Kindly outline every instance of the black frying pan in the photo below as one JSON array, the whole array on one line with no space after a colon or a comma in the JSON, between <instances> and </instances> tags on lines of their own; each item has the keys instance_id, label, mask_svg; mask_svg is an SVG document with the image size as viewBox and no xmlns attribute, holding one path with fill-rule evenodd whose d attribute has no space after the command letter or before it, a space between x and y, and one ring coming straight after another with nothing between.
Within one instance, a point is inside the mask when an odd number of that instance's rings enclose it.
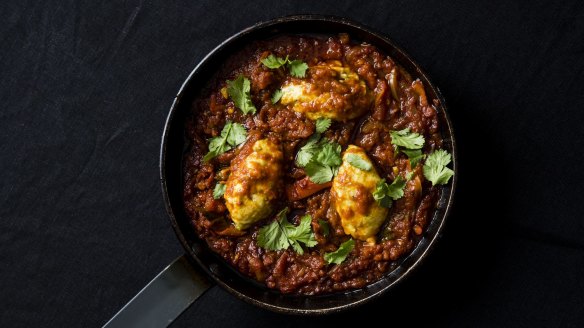
<instances>
[{"instance_id":1,"label":"black frying pan","mask_svg":"<svg viewBox=\"0 0 584 328\"><path fill-rule=\"evenodd\" d=\"M123 326L156 326L167 325L210 286L215 283L242 300L263 308L277 312L293 314L314 315L336 312L360 305L377 297L406 277L426 256L434 244L441 231L452 204L457 175L457 156L451 121L448 117L444 100L439 91L422 70L409 56L386 37L361 25L342 18L309 15L280 18L259 23L236 34L223 42L206 56L189 75L176 96L167 119L162 141L160 159L160 175L165 203L172 226L186 253L161 273L107 323L106 327ZM441 187L438 205L428 226L420 241L412 252L400 261L399 265L380 280L362 289L347 292L316 296L285 295L269 289L239 274L208 249L206 243L197 237L183 206L182 156L185 148L184 125L186 117L190 114L192 102L216 71L229 56L254 40L269 38L279 34L335 35L342 32L350 34L352 40L370 43L391 57L425 85L428 98L440 100L438 111L444 142L443 147L452 154L455 174L450 183Z\"/></svg>"}]
</instances>

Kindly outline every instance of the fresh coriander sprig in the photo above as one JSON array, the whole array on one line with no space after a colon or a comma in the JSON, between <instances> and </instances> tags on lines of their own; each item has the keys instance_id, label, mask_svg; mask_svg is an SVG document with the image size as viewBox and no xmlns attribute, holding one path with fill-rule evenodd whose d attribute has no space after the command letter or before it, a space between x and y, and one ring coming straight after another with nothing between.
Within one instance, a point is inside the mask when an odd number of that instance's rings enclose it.
<instances>
[{"instance_id":1,"label":"fresh coriander sprig","mask_svg":"<svg viewBox=\"0 0 584 328\"><path fill-rule=\"evenodd\" d=\"M425 142L425 140L423 136L417 133L411 132L409 128L397 131L390 131L391 138L391 142L394 146L396 150L396 154L400 151L407 155L411 165L412 169L425 157L421 150Z\"/></svg>"},{"instance_id":2,"label":"fresh coriander sprig","mask_svg":"<svg viewBox=\"0 0 584 328\"><path fill-rule=\"evenodd\" d=\"M388 184L384 179L378 182L375 190L373 194L374 199L382 206L388 208L392 207L392 200L396 200L402 198L404 194L404 188L407 181L398 175L392 183Z\"/></svg>"},{"instance_id":3,"label":"fresh coriander sprig","mask_svg":"<svg viewBox=\"0 0 584 328\"><path fill-rule=\"evenodd\" d=\"M443 184L448 183L449 179L454 175L454 171L446 166L451 162L451 156L446 150L439 149L430 154L426 160L423 167L423 174L428 180L432 182L432 185Z\"/></svg>"},{"instance_id":4,"label":"fresh coriander sprig","mask_svg":"<svg viewBox=\"0 0 584 328\"><path fill-rule=\"evenodd\" d=\"M340 166L342 162L341 153L341 147L338 143L330 141L326 139L322 139L320 145L319 152L315 155L317 156L312 158L313 162L332 167L336 167Z\"/></svg>"},{"instance_id":5,"label":"fresh coriander sprig","mask_svg":"<svg viewBox=\"0 0 584 328\"><path fill-rule=\"evenodd\" d=\"M318 151L320 146L319 147L320 134L316 133L310 137L305 145L301 147L296 156L296 164L301 167L305 167L315 155Z\"/></svg>"},{"instance_id":6,"label":"fresh coriander sprig","mask_svg":"<svg viewBox=\"0 0 584 328\"><path fill-rule=\"evenodd\" d=\"M270 54L270 55L262 60L262 63L267 67L271 69L276 69L290 62L287 55L286 58L283 58L277 57L272 54Z\"/></svg>"},{"instance_id":7,"label":"fresh coriander sprig","mask_svg":"<svg viewBox=\"0 0 584 328\"><path fill-rule=\"evenodd\" d=\"M276 220L260 229L257 236L257 242L260 247L269 250L282 250L291 247L299 254L303 254L304 251L300 243L304 244L307 247L314 247L317 243L317 242L311 228L311 215L306 215L302 217L298 226L295 226L288 221L286 217L289 208L286 208L278 213Z\"/></svg>"},{"instance_id":8,"label":"fresh coriander sprig","mask_svg":"<svg viewBox=\"0 0 584 328\"><path fill-rule=\"evenodd\" d=\"M315 124L317 134L318 133L324 133L331 125L331 119L327 118L318 118Z\"/></svg>"},{"instance_id":9,"label":"fresh coriander sprig","mask_svg":"<svg viewBox=\"0 0 584 328\"><path fill-rule=\"evenodd\" d=\"M335 142L331 142L325 139L317 140L321 137L316 134L316 138L311 137L305 146L302 147L297 155L297 164L300 166L304 166L306 173L311 181L318 184L329 182L333 178L342 162L341 153L341 146Z\"/></svg>"},{"instance_id":10,"label":"fresh coriander sprig","mask_svg":"<svg viewBox=\"0 0 584 328\"><path fill-rule=\"evenodd\" d=\"M227 80L227 92L230 97L233 101L236 107L240 109L244 114L249 114L247 113L256 114L256 108L251 100L251 96L250 92L251 86L250 80L246 78L242 75L240 75L233 81Z\"/></svg>"},{"instance_id":11,"label":"fresh coriander sprig","mask_svg":"<svg viewBox=\"0 0 584 328\"><path fill-rule=\"evenodd\" d=\"M282 90L281 89L277 89L272 95L271 100L272 104L276 104L282 98L283 94Z\"/></svg>"},{"instance_id":12,"label":"fresh coriander sprig","mask_svg":"<svg viewBox=\"0 0 584 328\"><path fill-rule=\"evenodd\" d=\"M262 60L262 64L271 69L276 69L281 67L287 65L290 73L293 77L304 78L307 68L308 70L308 65L304 62L300 60L294 60L290 61L288 56L284 58L277 57L271 54Z\"/></svg>"},{"instance_id":13,"label":"fresh coriander sprig","mask_svg":"<svg viewBox=\"0 0 584 328\"><path fill-rule=\"evenodd\" d=\"M213 193L213 198L215 199L219 199L224 195L226 188L226 184L222 183L217 183L214 188Z\"/></svg>"},{"instance_id":14,"label":"fresh coriander sprig","mask_svg":"<svg viewBox=\"0 0 584 328\"><path fill-rule=\"evenodd\" d=\"M363 159L363 158L356 154L347 154L346 157L347 162L353 166L359 169L366 171L371 171L372 167L371 163Z\"/></svg>"},{"instance_id":15,"label":"fresh coriander sprig","mask_svg":"<svg viewBox=\"0 0 584 328\"><path fill-rule=\"evenodd\" d=\"M317 184L327 183L332 180L335 174L333 167L321 164L315 161L311 161L305 166L305 171L311 181Z\"/></svg>"},{"instance_id":16,"label":"fresh coriander sprig","mask_svg":"<svg viewBox=\"0 0 584 328\"><path fill-rule=\"evenodd\" d=\"M234 147L244 142L247 136L247 132L244 126L238 123L233 123L228 121L222 130L220 135L211 139L209 143L209 152L205 155L203 159L205 162L210 160L213 158L230 150Z\"/></svg>"},{"instance_id":17,"label":"fresh coriander sprig","mask_svg":"<svg viewBox=\"0 0 584 328\"><path fill-rule=\"evenodd\" d=\"M424 137L417 133L411 132L409 128L397 131L390 131L391 139L391 143L396 146L403 147L407 149L421 149L423 146L425 141Z\"/></svg>"},{"instance_id":18,"label":"fresh coriander sprig","mask_svg":"<svg viewBox=\"0 0 584 328\"><path fill-rule=\"evenodd\" d=\"M406 149L401 149L402 152L407 155L410 162L411 168L414 169L421 160L425 158L426 155L422 153L421 149L410 150Z\"/></svg>"},{"instance_id":19,"label":"fresh coriander sprig","mask_svg":"<svg viewBox=\"0 0 584 328\"><path fill-rule=\"evenodd\" d=\"M331 124L331 120L326 118L318 118L315 124L316 128L316 132L310 136L306 144L302 146L298 153L297 152L296 161L297 165L301 167L305 167L310 161L319 152L322 145L320 141L321 141L321 134L325 132L329 128Z\"/></svg>"},{"instance_id":20,"label":"fresh coriander sprig","mask_svg":"<svg viewBox=\"0 0 584 328\"><path fill-rule=\"evenodd\" d=\"M304 62L300 60L294 60L290 62L289 68L290 74L294 77L300 78L304 78L305 76L306 70L308 69L308 65Z\"/></svg>"},{"instance_id":21,"label":"fresh coriander sprig","mask_svg":"<svg viewBox=\"0 0 584 328\"><path fill-rule=\"evenodd\" d=\"M325 183L331 181L338 171L338 169L342 162L341 153L341 147L338 143L329 141L327 139L321 138L321 134L325 132L331 125L331 120L326 118L321 118L316 121L316 132L310 137L305 145L298 152L296 158L296 164L301 167L304 167L306 173L311 181L318 184Z\"/></svg>"},{"instance_id":22,"label":"fresh coriander sprig","mask_svg":"<svg viewBox=\"0 0 584 328\"><path fill-rule=\"evenodd\" d=\"M350 239L345 242L341 244L337 250L333 252L325 253L324 256L325 262L326 260L328 264L334 263L335 264L341 264L347 257L354 248L356 242L352 239Z\"/></svg>"}]
</instances>

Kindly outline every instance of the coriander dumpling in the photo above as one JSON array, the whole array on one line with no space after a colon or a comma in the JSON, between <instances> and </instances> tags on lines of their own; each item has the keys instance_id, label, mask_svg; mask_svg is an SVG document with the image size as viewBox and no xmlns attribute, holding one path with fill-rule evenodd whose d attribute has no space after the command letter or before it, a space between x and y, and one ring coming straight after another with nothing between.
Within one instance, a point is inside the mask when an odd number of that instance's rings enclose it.
<instances>
[{"instance_id":1,"label":"coriander dumpling","mask_svg":"<svg viewBox=\"0 0 584 328\"><path fill-rule=\"evenodd\" d=\"M255 223L269 216L273 210L272 202L278 197L278 191L281 177L283 154L279 145L268 139L261 139L254 142L252 146L246 144L239 154L232 162L231 173L227 181L224 195L225 203L236 228L240 230L245 230Z\"/></svg>"},{"instance_id":2,"label":"coriander dumpling","mask_svg":"<svg viewBox=\"0 0 584 328\"><path fill-rule=\"evenodd\" d=\"M366 241L372 244L375 243L375 236L388 215L388 209L378 204L373 197L373 192L375 191L377 183L381 180L373 165L363 149L353 145L349 145L343 156L343 160L337 175L333 180L331 191L331 195L335 209L338 214L345 233L351 235L353 238ZM352 157L354 163L356 157L364 162L361 166L369 169L367 170L351 165L349 157Z\"/></svg>"},{"instance_id":3,"label":"coriander dumpling","mask_svg":"<svg viewBox=\"0 0 584 328\"><path fill-rule=\"evenodd\" d=\"M358 74L354 72L339 61L334 60L310 67L310 73L308 77L303 79L291 78L282 85L282 96L280 101L284 105L291 105L294 111L302 113L307 117L313 120L320 118L328 118L338 121L344 121L358 117L370 108L374 98L372 93Z\"/></svg>"}]
</instances>

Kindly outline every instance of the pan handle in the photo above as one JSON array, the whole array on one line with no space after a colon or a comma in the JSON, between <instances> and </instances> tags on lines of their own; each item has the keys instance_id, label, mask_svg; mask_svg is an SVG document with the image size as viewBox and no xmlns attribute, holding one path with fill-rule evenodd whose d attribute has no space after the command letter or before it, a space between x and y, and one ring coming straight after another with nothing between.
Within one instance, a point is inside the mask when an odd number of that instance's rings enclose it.
<instances>
[{"instance_id":1,"label":"pan handle","mask_svg":"<svg viewBox=\"0 0 584 328\"><path fill-rule=\"evenodd\" d=\"M161 272L104 325L103 328L130 327L166 327L198 298L213 285L204 273L200 272L190 264L185 254L176 259Z\"/></svg>"}]
</instances>

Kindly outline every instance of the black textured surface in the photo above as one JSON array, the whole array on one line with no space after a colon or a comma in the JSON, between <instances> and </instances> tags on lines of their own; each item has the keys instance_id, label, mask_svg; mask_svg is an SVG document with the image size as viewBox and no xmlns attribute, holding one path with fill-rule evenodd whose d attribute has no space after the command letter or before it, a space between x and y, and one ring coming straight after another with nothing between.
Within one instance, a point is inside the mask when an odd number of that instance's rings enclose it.
<instances>
[{"instance_id":1,"label":"black textured surface","mask_svg":"<svg viewBox=\"0 0 584 328\"><path fill-rule=\"evenodd\" d=\"M314 13L341 15L359 21L389 35L423 66L447 98L459 145L460 173L456 205L440 244L420 270L400 287L374 303L350 312L315 319L272 314L244 303L215 287L176 321L174 327L222 327L293 326L320 327L332 324L360 323L375 316L384 316L390 325L553 327L580 327L584 325L584 221L581 162L584 145L584 95L584 5L579 2L417 2L312 1L287 3L216 1L171 2L135 1L102 3L86 1L4 1L0 3L0 155L0 326L100 326L164 267L182 252L166 217L158 180L158 151L163 124L174 95L197 61L226 37L255 22L287 14Z\"/></svg>"}]
</instances>

